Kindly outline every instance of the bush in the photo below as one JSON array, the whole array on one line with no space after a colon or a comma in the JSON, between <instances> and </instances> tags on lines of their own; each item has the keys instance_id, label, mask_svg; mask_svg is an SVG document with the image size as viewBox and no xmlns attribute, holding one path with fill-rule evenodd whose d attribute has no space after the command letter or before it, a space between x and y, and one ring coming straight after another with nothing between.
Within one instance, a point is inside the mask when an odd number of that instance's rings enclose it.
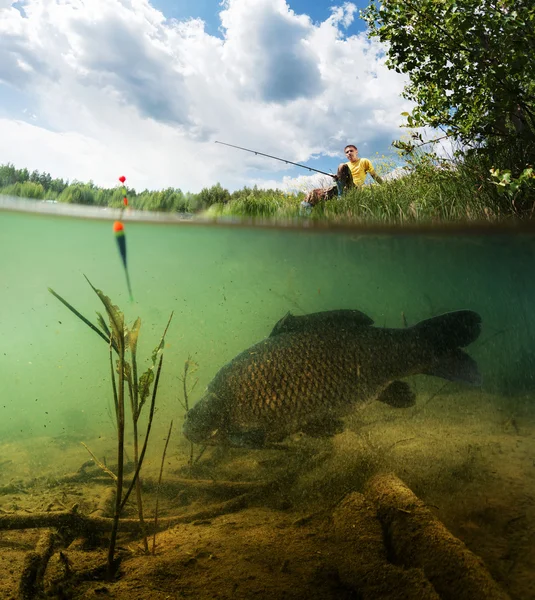
<instances>
[{"instance_id":1,"label":"bush","mask_svg":"<svg viewBox=\"0 0 535 600\"><path fill-rule=\"evenodd\" d=\"M89 205L93 205L95 202L95 195L94 191L90 186L83 184L72 184L63 190L58 199L61 202Z\"/></svg>"},{"instance_id":2,"label":"bush","mask_svg":"<svg viewBox=\"0 0 535 600\"><path fill-rule=\"evenodd\" d=\"M200 193L195 196L194 201L194 205L196 209L205 209L215 204L225 204L229 202L231 197L229 191L225 189L218 183L210 188L203 188Z\"/></svg>"},{"instance_id":3,"label":"bush","mask_svg":"<svg viewBox=\"0 0 535 600\"><path fill-rule=\"evenodd\" d=\"M43 199L45 196L45 191L43 187L40 183L36 183L28 181L22 183L16 183L12 185L7 186L3 189L3 193L9 195L17 196L25 198L36 199Z\"/></svg>"}]
</instances>

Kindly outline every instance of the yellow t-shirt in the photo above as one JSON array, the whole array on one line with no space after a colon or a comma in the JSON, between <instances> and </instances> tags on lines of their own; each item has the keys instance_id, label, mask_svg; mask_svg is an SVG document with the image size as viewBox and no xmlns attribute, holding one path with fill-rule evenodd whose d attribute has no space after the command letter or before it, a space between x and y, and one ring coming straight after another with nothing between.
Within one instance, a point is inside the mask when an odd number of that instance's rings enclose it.
<instances>
[{"instance_id":1,"label":"yellow t-shirt","mask_svg":"<svg viewBox=\"0 0 535 600\"><path fill-rule=\"evenodd\" d=\"M361 158L354 162L350 162L346 163L350 170L352 176L353 182L356 186L360 186L364 183L367 173L375 174L374 169L369 159Z\"/></svg>"}]
</instances>

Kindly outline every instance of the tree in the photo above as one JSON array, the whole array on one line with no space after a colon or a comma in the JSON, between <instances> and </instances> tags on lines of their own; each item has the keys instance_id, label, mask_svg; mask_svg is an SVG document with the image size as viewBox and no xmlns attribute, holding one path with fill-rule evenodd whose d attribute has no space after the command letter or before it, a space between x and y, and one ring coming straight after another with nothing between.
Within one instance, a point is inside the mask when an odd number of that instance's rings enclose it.
<instances>
[{"instance_id":1,"label":"tree","mask_svg":"<svg viewBox=\"0 0 535 600\"><path fill-rule=\"evenodd\" d=\"M83 204L90 205L94 204L94 192L88 185L77 182L65 188L59 196L58 200L61 202L77 204Z\"/></svg>"},{"instance_id":2,"label":"tree","mask_svg":"<svg viewBox=\"0 0 535 600\"><path fill-rule=\"evenodd\" d=\"M51 180L49 184L49 190L57 194L60 194L67 186L68 185L63 179L59 178L51 179Z\"/></svg>"},{"instance_id":3,"label":"tree","mask_svg":"<svg viewBox=\"0 0 535 600\"><path fill-rule=\"evenodd\" d=\"M5 186L2 190L2 193L9 195L18 196L23 198L38 199L43 199L45 195L45 191L42 185L39 183L28 181L22 182L24 183L17 182L9 186Z\"/></svg>"},{"instance_id":4,"label":"tree","mask_svg":"<svg viewBox=\"0 0 535 600\"><path fill-rule=\"evenodd\" d=\"M446 134L472 146L514 144L519 140L530 152L522 154L532 160L535 152L535 2L531 0L383 0L379 6L377 0L373 0L362 14L370 29L370 34L387 43L387 66L409 75L410 79L403 96L417 103L411 114L406 113L409 127L430 126L436 128L443 128Z\"/></svg>"},{"instance_id":5,"label":"tree","mask_svg":"<svg viewBox=\"0 0 535 600\"><path fill-rule=\"evenodd\" d=\"M197 208L207 208L212 205L217 203L222 204L226 204L230 199L230 194L228 190L222 187L219 182L210 188L203 188L195 197Z\"/></svg>"}]
</instances>

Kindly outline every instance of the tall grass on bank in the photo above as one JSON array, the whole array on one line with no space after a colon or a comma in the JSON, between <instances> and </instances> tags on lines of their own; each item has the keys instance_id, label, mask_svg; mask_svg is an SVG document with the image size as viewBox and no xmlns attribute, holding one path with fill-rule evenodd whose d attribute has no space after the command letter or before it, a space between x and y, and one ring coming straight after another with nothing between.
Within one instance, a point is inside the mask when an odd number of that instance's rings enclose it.
<instances>
[{"instance_id":1,"label":"tall grass on bank","mask_svg":"<svg viewBox=\"0 0 535 600\"><path fill-rule=\"evenodd\" d=\"M335 221L356 221L403 224L421 222L435 223L440 222L482 220L492 220L499 217L485 196L469 185L461 173L450 171L425 177L413 173L392 181L388 181L380 185L371 185L349 191L339 200L332 200L316 208L317 218Z\"/></svg>"},{"instance_id":2,"label":"tall grass on bank","mask_svg":"<svg viewBox=\"0 0 535 600\"><path fill-rule=\"evenodd\" d=\"M342 198L320 203L310 211L305 212L300 204L305 194L291 195L259 194L223 204L215 204L206 211L205 216L212 217L227 216L273 218L287 219L306 215L309 219L325 220L336 222L355 222L396 223L435 222L464 220L490 220L507 215L497 213L489 204L486 198L468 185L459 174L450 173L425 179L420 176L412 174L379 185L375 184L348 191Z\"/></svg>"},{"instance_id":3,"label":"tall grass on bank","mask_svg":"<svg viewBox=\"0 0 535 600\"><path fill-rule=\"evenodd\" d=\"M261 190L237 200L232 199L225 204L214 204L204 214L210 217L225 216L291 219L305 215L308 219L335 222L355 222L393 224L433 223L459 221L491 221L532 217L535 204L535 184L522 190L522 194L500 190L490 179L487 161L479 159L434 162L425 157L405 170L400 177L346 192L342 198L320 203L311 210L303 210L300 204L305 194L290 195L271 192L263 194Z\"/></svg>"}]
</instances>

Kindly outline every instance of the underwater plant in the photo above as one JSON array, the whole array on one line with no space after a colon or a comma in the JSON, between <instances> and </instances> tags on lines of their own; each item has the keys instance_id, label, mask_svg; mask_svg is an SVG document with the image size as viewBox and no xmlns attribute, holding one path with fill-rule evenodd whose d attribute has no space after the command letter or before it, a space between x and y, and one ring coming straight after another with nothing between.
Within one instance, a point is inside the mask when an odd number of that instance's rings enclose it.
<instances>
[{"instance_id":1,"label":"underwater plant","mask_svg":"<svg viewBox=\"0 0 535 600\"><path fill-rule=\"evenodd\" d=\"M184 375L180 378L183 385L183 400L178 400L184 410L186 415L187 415L190 409L189 398L189 393L193 392L198 382L198 377L189 388L188 384L188 375L194 374L198 368L198 364L192 360L190 355L184 364ZM190 442L189 460L188 464L191 477L194 462L193 453L194 455L194 444ZM197 461L205 450L201 450L201 454L196 459Z\"/></svg>"},{"instance_id":2,"label":"underwater plant","mask_svg":"<svg viewBox=\"0 0 535 600\"><path fill-rule=\"evenodd\" d=\"M153 420L158 385L162 367L165 338L173 314L172 312L159 343L152 353L150 367L138 378L137 346L141 324L141 319L137 318L131 327L126 326L123 312L100 290L95 288L86 276L89 284L104 305L108 319L109 326L102 314L97 311L98 323L100 328L92 323L63 298L52 289L48 288L52 294L88 326L107 342L109 349L109 357L117 433L117 474L112 472L96 461L114 480L116 485L116 492L113 522L108 553L107 574L111 580L117 567L114 557L116 541L121 514L131 493L135 486L139 519L143 533L144 546L145 552L149 550L143 515L143 507L139 475L146 451ZM133 431L134 463L134 475L128 489L124 493L125 417L125 400L127 392L130 402ZM141 452L139 446L139 417L150 395L151 399L148 419ZM130 354L130 362L126 359L128 350ZM114 364L114 351L117 359Z\"/></svg>"}]
</instances>

